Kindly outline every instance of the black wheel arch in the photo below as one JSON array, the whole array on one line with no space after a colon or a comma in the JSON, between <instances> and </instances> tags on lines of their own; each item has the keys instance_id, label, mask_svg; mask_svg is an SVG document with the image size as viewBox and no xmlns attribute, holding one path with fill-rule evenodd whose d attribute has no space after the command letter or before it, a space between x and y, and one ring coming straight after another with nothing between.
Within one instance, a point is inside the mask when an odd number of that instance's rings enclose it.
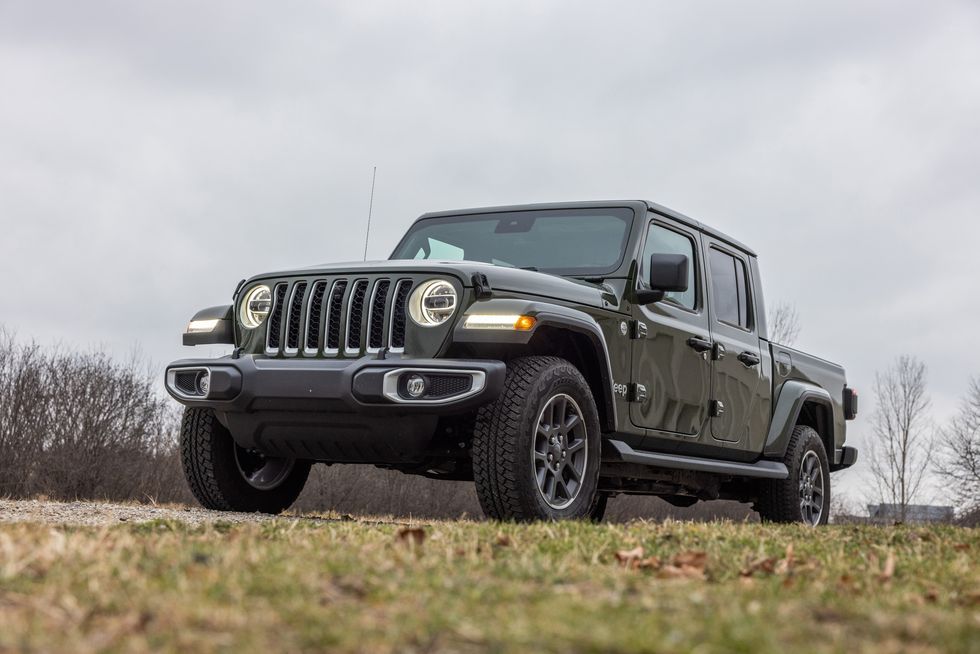
<instances>
[{"instance_id":1,"label":"black wheel arch","mask_svg":"<svg viewBox=\"0 0 980 654\"><path fill-rule=\"evenodd\" d=\"M807 426L816 431L822 441L832 466L835 462L836 438L833 414L834 408L833 401L829 393L824 389L811 383L797 380L792 380L784 383L777 399L772 421L764 449L764 457L769 458L781 459L785 454L794 430L798 426Z\"/></svg>"},{"instance_id":2,"label":"black wheel arch","mask_svg":"<svg viewBox=\"0 0 980 654\"><path fill-rule=\"evenodd\" d=\"M448 351L450 356L464 352L469 355L506 359L532 355L556 356L566 359L578 368L588 383L596 403L602 431L615 431L617 423L616 402L613 392L613 378L609 352L605 337L597 321L587 313L571 308L540 302L521 302L521 313L528 313L536 318L535 328L529 332L477 333L457 327L453 335L453 342ZM514 302L501 300L501 304Z\"/></svg>"}]
</instances>

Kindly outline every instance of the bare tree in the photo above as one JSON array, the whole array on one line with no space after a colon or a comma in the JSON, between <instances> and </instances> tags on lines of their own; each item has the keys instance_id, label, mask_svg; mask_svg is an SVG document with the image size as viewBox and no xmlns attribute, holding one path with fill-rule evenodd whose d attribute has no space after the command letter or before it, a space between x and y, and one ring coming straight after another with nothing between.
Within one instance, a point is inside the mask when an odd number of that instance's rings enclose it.
<instances>
[{"instance_id":1,"label":"bare tree","mask_svg":"<svg viewBox=\"0 0 980 654\"><path fill-rule=\"evenodd\" d=\"M794 344L801 329L798 312L794 304L783 302L776 302L768 313L768 324L770 341L789 346Z\"/></svg>"},{"instance_id":2,"label":"bare tree","mask_svg":"<svg viewBox=\"0 0 980 654\"><path fill-rule=\"evenodd\" d=\"M931 461L932 452L930 435L931 429L929 413L930 401L926 393L927 366L913 356L903 355L884 373L876 373L875 390L877 405L872 418L873 431L869 449L869 459L875 494L880 502L897 505L901 520L905 521L907 508L921 492L924 478Z\"/></svg>"},{"instance_id":3,"label":"bare tree","mask_svg":"<svg viewBox=\"0 0 980 654\"><path fill-rule=\"evenodd\" d=\"M970 388L960 407L959 411L948 426L943 430L937 472L948 482L948 487L953 496L966 511L980 509L980 377L971 380Z\"/></svg>"}]
</instances>

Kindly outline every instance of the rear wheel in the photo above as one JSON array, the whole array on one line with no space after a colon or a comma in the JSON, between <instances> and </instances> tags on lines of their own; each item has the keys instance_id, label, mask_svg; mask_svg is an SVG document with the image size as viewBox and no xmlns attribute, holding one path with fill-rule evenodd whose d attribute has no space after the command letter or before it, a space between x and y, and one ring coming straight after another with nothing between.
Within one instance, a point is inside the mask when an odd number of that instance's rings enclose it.
<instances>
[{"instance_id":1,"label":"rear wheel","mask_svg":"<svg viewBox=\"0 0 980 654\"><path fill-rule=\"evenodd\" d=\"M828 458L821 438L815 430L807 426L796 426L793 432L783 460L790 472L786 480L774 480L763 483L755 507L763 521L789 523L796 522L814 526L828 524L830 509L830 482Z\"/></svg>"},{"instance_id":2,"label":"rear wheel","mask_svg":"<svg viewBox=\"0 0 980 654\"><path fill-rule=\"evenodd\" d=\"M270 457L238 446L228 431L216 418L212 409L187 408L184 413L181 432L181 457L183 469L192 494L205 508L226 511L280 513L291 505L302 491L310 470L310 461Z\"/></svg>"},{"instance_id":3,"label":"rear wheel","mask_svg":"<svg viewBox=\"0 0 980 654\"><path fill-rule=\"evenodd\" d=\"M605 510L607 496L597 493L600 451L600 433L596 406L587 382L570 362L556 357L526 357L509 362L504 391L496 402L480 409L474 431L473 454L474 477L479 500L486 515L493 519L522 521L572 519L600 520Z\"/></svg>"}]
</instances>

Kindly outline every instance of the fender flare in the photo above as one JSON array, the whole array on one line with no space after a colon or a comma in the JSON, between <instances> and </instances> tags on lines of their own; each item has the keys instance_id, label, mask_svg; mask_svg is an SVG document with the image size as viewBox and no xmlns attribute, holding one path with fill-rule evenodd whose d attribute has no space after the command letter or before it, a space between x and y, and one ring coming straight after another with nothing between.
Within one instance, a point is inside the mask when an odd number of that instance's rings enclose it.
<instances>
[{"instance_id":1,"label":"fender flare","mask_svg":"<svg viewBox=\"0 0 980 654\"><path fill-rule=\"evenodd\" d=\"M828 391L814 384L798 380L790 380L783 383L774 409L763 453L764 458L783 459L794 429L804 405L810 401L826 407L833 416L833 401ZM835 434L820 434L824 440L834 444ZM835 451L828 451L827 455L833 465L835 455ZM829 426L833 430L833 423L831 419Z\"/></svg>"},{"instance_id":2,"label":"fender flare","mask_svg":"<svg viewBox=\"0 0 980 654\"><path fill-rule=\"evenodd\" d=\"M528 344L541 327L554 327L586 336L594 348L597 355L602 397L595 398L597 402L602 402L605 409L603 431L614 431L617 423L616 402L613 392L613 379L610 359L605 337L597 321L591 315L579 310L551 303L531 300L499 298L474 302L460 318L453 332L453 342L469 344ZM467 329L463 327L467 315L483 313L514 315L529 315L537 318L534 327L528 331L516 331Z\"/></svg>"}]
</instances>

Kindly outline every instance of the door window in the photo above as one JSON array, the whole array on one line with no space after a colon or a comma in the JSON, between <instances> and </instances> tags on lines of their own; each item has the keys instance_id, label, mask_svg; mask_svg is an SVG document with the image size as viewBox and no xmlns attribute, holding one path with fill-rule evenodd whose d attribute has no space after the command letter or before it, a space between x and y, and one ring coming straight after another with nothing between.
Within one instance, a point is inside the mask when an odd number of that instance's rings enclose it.
<instances>
[{"instance_id":1,"label":"door window","mask_svg":"<svg viewBox=\"0 0 980 654\"><path fill-rule=\"evenodd\" d=\"M747 277L745 264L742 260L718 249L711 248L709 255L709 265L712 284L712 301L717 320L748 330L751 329Z\"/></svg>"},{"instance_id":2,"label":"door window","mask_svg":"<svg viewBox=\"0 0 980 654\"><path fill-rule=\"evenodd\" d=\"M694 242L687 236L657 224L651 224L648 231L645 247L640 263L640 278L644 283L648 282L647 272L651 255L656 254L679 254L687 256L689 261L688 274L688 288L684 292L667 292L664 299L692 311L696 306L696 289L695 274L697 263L694 254Z\"/></svg>"}]
</instances>

